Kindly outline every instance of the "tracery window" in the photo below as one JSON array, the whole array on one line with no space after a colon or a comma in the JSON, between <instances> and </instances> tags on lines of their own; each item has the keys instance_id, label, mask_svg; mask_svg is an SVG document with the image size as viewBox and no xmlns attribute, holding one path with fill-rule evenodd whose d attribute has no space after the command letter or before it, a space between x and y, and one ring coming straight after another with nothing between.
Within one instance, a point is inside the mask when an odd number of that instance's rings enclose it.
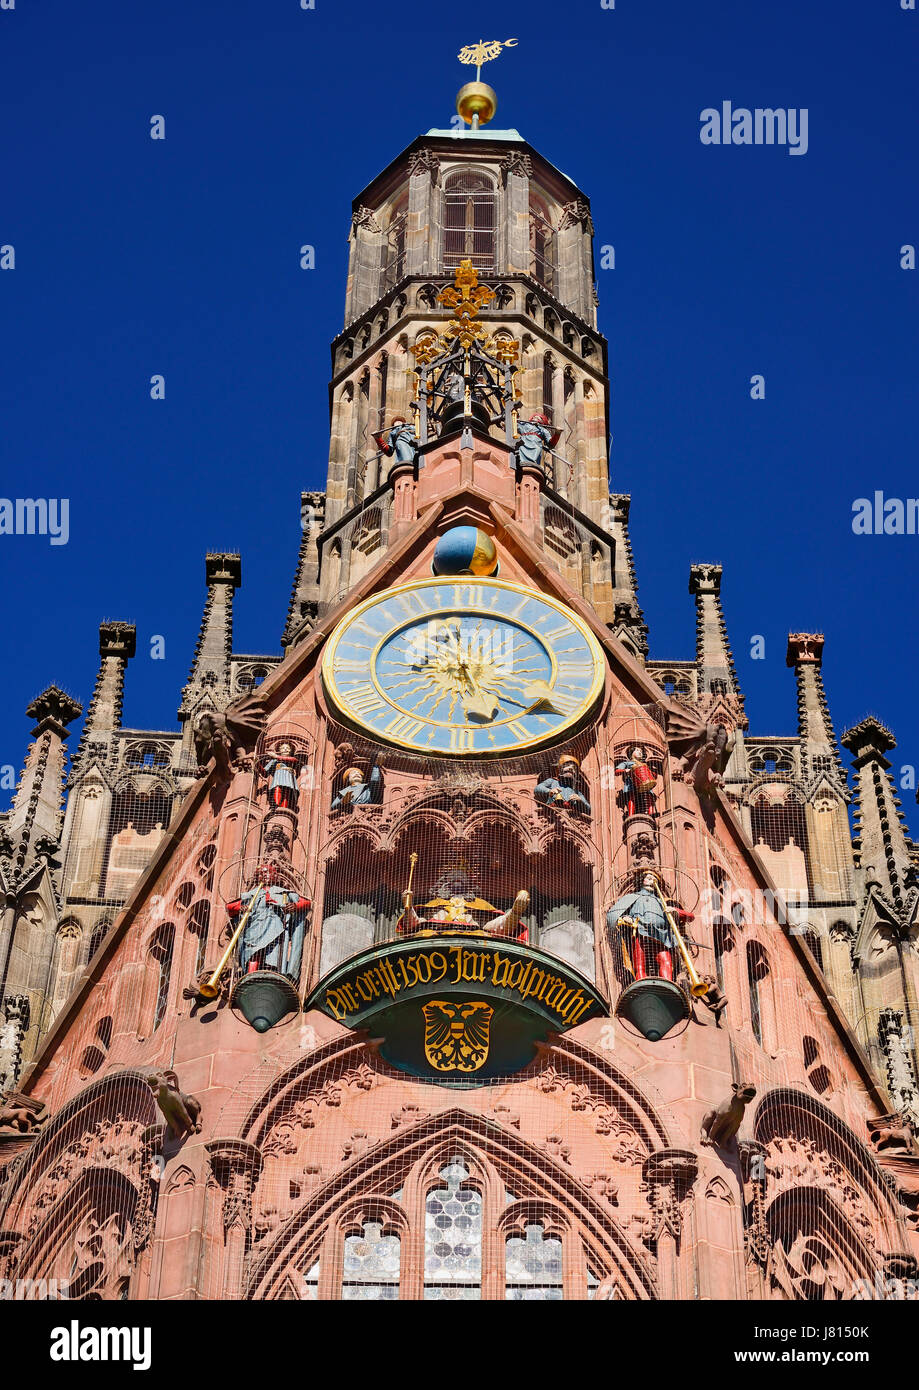
<instances>
[{"instance_id":1,"label":"tracery window","mask_svg":"<svg viewBox=\"0 0 919 1390\"><path fill-rule=\"evenodd\" d=\"M462 1159L455 1158L438 1173L444 1185L429 1192L425 1204L425 1224L424 1299L429 1300L449 1300L466 1301L479 1299L481 1294L482 1250L482 1201L480 1193L469 1186L470 1174Z\"/></svg>"},{"instance_id":2,"label":"tracery window","mask_svg":"<svg viewBox=\"0 0 919 1390\"><path fill-rule=\"evenodd\" d=\"M149 954L156 963L158 968L156 1001L152 1026L154 1031L159 1027L165 1016L168 1003L174 945L175 930L173 924L165 923L157 932L151 944Z\"/></svg>"},{"instance_id":3,"label":"tracery window","mask_svg":"<svg viewBox=\"0 0 919 1390\"><path fill-rule=\"evenodd\" d=\"M361 1233L347 1236L344 1243L344 1264L342 1286L342 1299L347 1300L397 1300L399 1296L400 1254L400 1240L397 1234L383 1234L383 1224L378 1221L365 1221Z\"/></svg>"},{"instance_id":4,"label":"tracery window","mask_svg":"<svg viewBox=\"0 0 919 1390\"><path fill-rule=\"evenodd\" d=\"M444 234L444 271L454 271L464 259L469 259L478 272L493 272L495 268L496 238L496 192L491 182L484 174L470 171L452 174L446 181L443 202Z\"/></svg>"},{"instance_id":5,"label":"tracery window","mask_svg":"<svg viewBox=\"0 0 919 1390\"><path fill-rule=\"evenodd\" d=\"M767 954L758 942L752 941L747 944L747 967L752 1031L758 1044L763 1045L763 1001L761 991L761 984L769 975L770 969Z\"/></svg>"},{"instance_id":6,"label":"tracery window","mask_svg":"<svg viewBox=\"0 0 919 1390\"><path fill-rule=\"evenodd\" d=\"M561 1240L556 1237L547 1237L540 1222L526 1225L525 1236L509 1236L506 1242L506 1298L511 1301L554 1301L563 1299L562 1277L563 1273Z\"/></svg>"}]
</instances>

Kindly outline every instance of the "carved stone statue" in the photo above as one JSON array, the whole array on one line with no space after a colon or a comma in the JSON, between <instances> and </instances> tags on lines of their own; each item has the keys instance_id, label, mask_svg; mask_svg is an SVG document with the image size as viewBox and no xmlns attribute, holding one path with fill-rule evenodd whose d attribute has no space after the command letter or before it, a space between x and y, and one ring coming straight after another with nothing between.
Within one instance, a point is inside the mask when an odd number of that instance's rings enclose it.
<instances>
[{"instance_id":1,"label":"carved stone statue","mask_svg":"<svg viewBox=\"0 0 919 1390\"><path fill-rule=\"evenodd\" d=\"M698 999L714 1015L716 1027L721 1028L721 1018L728 1005L728 999L718 984L716 978L708 973L701 977L709 987L707 993Z\"/></svg>"},{"instance_id":2,"label":"carved stone statue","mask_svg":"<svg viewBox=\"0 0 919 1390\"><path fill-rule=\"evenodd\" d=\"M412 423L407 421L402 417L395 417L388 431L381 431L373 437L386 457L394 456L396 463L414 463L419 447L419 441Z\"/></svg>"},{"instance_id":3,"label":"carved stone statue","mask_svg":"<svg viewBox=\"0 0 919 1390\"><path fill-rule=\"evenodd\" d=\"M296 982L299 978L305 930L305 914L312 901L279 885L276 866L269 862L258 869L256 884L238 899L227 904L227 912L236 918L254 902L237 949L240 966L245 971L274 969Z\"/></svg>"},{"instance_id":4,"label":"carved stone statue","mask_svg":"<svg viewBox=\"0 0 919 1390\"><path fill-rule=\"evenodd\" d=\"M193 1096L181 1091L176 1073L171 1070L162 1070L148 1074L146 1078L156 1099L158 1106L166 1121L168 1132L175 1138L199 1133L201 1129L200 1115L202 1106L199 1101Z\"/></svg>"},{"instance_id":5,"label":"carved stone statue","mask_svg":"<svg viewBox=\"0 0 919 1390\"><path fill-rule=\"evenodd\" d=\"M518 435L514 448L518 463L541 467L544 449L553 449L559 438L560 431L551 429L548 418L543 413L534 413L528 421L521 422L518 427Z\"/></svg>"},{"instance_id":6,"label":"carved stone statue","mask_svg":"<svg viewBox=\"0 0 919 1390\"><path fill-rule=\"evenodd\" d=\"M674 953L678 948L665 908L666 895L661 888L657 874L651 871L639 871L636 877L636 889L622 895L607 912L607 924L611 934L626 933L622 939L636 980L655 976L672 981L674 977ZM694 919L693 914L667 902L670 915L680 924Z\"/></svg>"},{"instance_id":7,"label":"carved stone statue","mask_svg":"<svg viewBox=\"0 0 919 1390\"><path fill-rule=\"evenodd\" d=\"M704 724L690 711L680 708L674 708L668 711L667 734L672 751L683 758L683 780L694 786L699 797L711 797L715 788L722 786L724 774L734 746L734 736L723 725Z\"/></svg>"},{"instance_id":8,"label":"carved stone statue","mask_svg":"<svg viewBox=\"0 0 919 1390\"><path fill-rule=\"evenodd\" d=\"M535 799L542 804L566 810L577 815L591 815L591 807L587 798L579 788L578 783L581 779L580 764L573 755L562 755L554 771L539 781L534 791Z\"/></svg>"},{"instance_id":9,"label":"carved stone statue","mask_svg":"<svg viewBox=\"0 0 919 1390\"><path fill-rule=\"evenodd\" d=\"M198 775L204 775L211 759L215 760L222 779L229 779L240 760L254 745L264 726L265 716L263 707L257 702L248 701L222 713L208 712L200 714L195 724L194 739L195 752L198 762Z\"/></svg>"},{"instance_id":10,"label":"carved stone statue","mask_svg":"<svg viewBox=\"0 0 919 1390\"><path fill-rule=\"evenodd\" d=\"M756 1090L751 1084L744 1082L737 1082L732 1084L732 1097L706 1113L702 1121L700 1136L700 1142L704 1145L725 1148L734 1140L742 1122L746 1106L756 1096Z\"/></svg>"},{"instance_id":11,"label":"carved stone statue","mask_svg":"<svg viewBox=\"0 0 919 1390\"><path fill-rule=\"evenodd\" d=\"M343 810L348 811L359 805L374 804L378 803L382 787L380 769L375 766L366 778L363 771L356 767L348 768L344 773L339 791L332 800L331 811Z\"/></svg>"},{"instance_id":12,"label":"carved stone statue","mask_svg":"<svg viewBox=\"0 0 919 1390\"><path fill-rule=\"evenodd\" d=\"M297 779L301 758L296 754L292 744L285 741L279 744L277 749L266 755L260 761L261 772L269 778L268 791L269 800L273 806L296 811L299 799L299 789Z\"/></svg>"},{"instance_id":13,"label":"carved stone statue","mask_svg":"<svg viewBox=\"0 0 919 1390\"><path fill-rule=\"evenodd\" d=\"M655 792L659 776L651 769L646 759L644 746L636 745L632 749L628 758L616 765L615 772L623 775L623 793L627 818L639 814L653 816L657 815Z\"/></svg>"}]
</instances>

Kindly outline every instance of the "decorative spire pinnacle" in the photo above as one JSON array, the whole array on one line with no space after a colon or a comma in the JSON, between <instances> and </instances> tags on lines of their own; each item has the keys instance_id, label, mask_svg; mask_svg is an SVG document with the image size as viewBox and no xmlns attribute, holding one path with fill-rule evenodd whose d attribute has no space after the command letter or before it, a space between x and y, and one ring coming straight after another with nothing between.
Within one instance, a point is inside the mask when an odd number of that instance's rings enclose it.
<instances>
[{"instance_id":1,"label":"decorative spire pinnacle","mask_svg":"<svg viewBox=\"0 0 919 1390\"><path fill-rule=\"evenodd\" d=\"M123 621L104 621L99 627L99 645L100 665L76 756L73 761L73 774L79 770L91 746L96 753L106 755L111 749L112 736L121 726L125 671L127 662L134 656L136 649L136 629L134 625Z\"/></svg>"},{"instance_id":2,"label":"decorative spire pinnacle","mask_svg":"<svg viewBox=\"0 0 919 1390\"><path fill-rule=\"evenodd\" d=\"M476 65L475 81L464 84L457 95L456 106L458 114L474 130L488 123L494 116L497 106L497 98L493 88L480 80L481 68L483 64L496 58L504 48L517 46L518 39L509 39L502 42L480 40L476 43L464 46L457 55L460 62L466 65Z\"/></svg>"},{"instance_id":3,"label":"decorative spire pinnacle","mask_svg":"<svg viewBox=\"0 0 919 1390\"><path fill-rule=\"evenodd\" d=\"M182 693L178 719L186 724L185 735L189 746L193 735L195 717L201 708L222 711L230 701L230 660L232 647L233 593L241 584L241 561L238 553L217 552L206 555L207 595L198 639L188 681Z\"/></svg>"},{"instance_id":4,"label":"decorative spire pinnacle","mask_svg":"<svg viewBox=\"0 0 919 1390\"><path fill-rule=\"evenodd\" d=\"M722 565L696 563L690 567L689 591L696 597L696 658L699 669L699 698L721 697L736 707L738 724L745 728L743 697L739 688L720 597Z\"/></svg>"},{"instance_id":5,"label":"decorative spire pinnacle","mask_svg":"<svg viewBox=\"0 0 919 1390\"><path fill-rule=\"evenodd\" d=\"M6 828L7 836L14 853L17 868L21 868L31 854L53 851L59 843L62 819L62 799L68 725L82 713L82 706L59 687L51 685L31 702L26 711L27 716L37 721Z\"/></svg>"},{"instance_id":6,"label":"decorative spire pinnacle","mask_svg":"<svg viewBox=\"0 0 919 1390\"><path fill-rule=\"evenodd\" d=\"M820 772L830 773L845 787L846 777L830 714L822 676L822 658L825 637L820 633L789 633L786 655L786 665L795 670L797 683L798 731L809 761L808 772L812 774Z\"/></svg>"},{"instance_id":7,"label":"decorative spire pinnacle","mask_svg":"<svg viewBox=\"0 0 919 1390\"><path fill-rule=\"evenodd\" d=\"M857 861L868 883L877 883L899 909L904 908L907 892L914 884L914 873L903 814L890 777L891 764L885 755L896 746L894 734L872 714L842 734L842 745L852 753L857 783L857 835L853 843L858 855Z\"/></svg>"}]
</instances>

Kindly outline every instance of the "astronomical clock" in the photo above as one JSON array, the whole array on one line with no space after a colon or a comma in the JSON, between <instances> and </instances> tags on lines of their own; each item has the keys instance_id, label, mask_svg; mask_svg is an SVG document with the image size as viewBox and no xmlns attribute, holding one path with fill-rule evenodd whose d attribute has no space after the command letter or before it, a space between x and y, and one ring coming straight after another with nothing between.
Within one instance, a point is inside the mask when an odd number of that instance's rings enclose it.
<instances>
[{"instance_id":1,"label":"astronomical clock","mask_svg":"<svg viewBox=\"0 0 919 1390\"><path fill-rule=\"evenodd\" d=\"M436 756L479 757L510 755L548 745L576 730L596 707L604 684L605 662L598 642L582 619L564 604L521 585L496 578L442 577L417 581L378 593L358 605L337 626L326 647L321 666L323 685L333 710L345 721L376 740Z\"/></svg>"}]
</instances>

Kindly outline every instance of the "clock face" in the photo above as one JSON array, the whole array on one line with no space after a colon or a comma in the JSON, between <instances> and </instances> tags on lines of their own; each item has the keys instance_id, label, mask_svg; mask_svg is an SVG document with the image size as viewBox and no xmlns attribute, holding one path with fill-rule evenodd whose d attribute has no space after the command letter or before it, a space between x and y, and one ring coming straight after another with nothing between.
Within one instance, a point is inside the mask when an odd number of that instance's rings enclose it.
<instances>
[{"instance_id":1,"label":"clock face","mask_svg":"<svg viewBox=\"0 0 919 1390\"><path fill-rule=\"evenodd\" d=\"M341 621L329 640L322 661L322 679L331 703L345 718L377 740L440 756L495 756L543 746L566 734L591 711L604 684L605 664L599 643L581 619L559 602L510 581L453 577L416 581L378 594L360 604Z\"/></svg>"}]
</instances>

